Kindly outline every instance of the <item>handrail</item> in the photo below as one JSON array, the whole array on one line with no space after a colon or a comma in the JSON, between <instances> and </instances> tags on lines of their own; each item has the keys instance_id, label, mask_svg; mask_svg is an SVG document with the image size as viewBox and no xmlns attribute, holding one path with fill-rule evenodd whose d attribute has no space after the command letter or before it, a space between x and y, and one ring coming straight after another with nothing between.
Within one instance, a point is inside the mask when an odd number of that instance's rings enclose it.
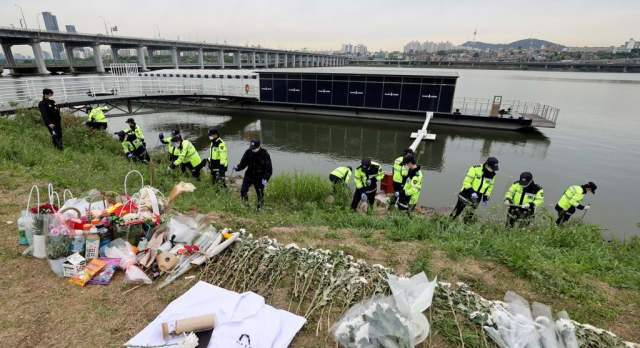
<instances>
[{"instance_id":1,"label":"handrail","mask_svg":"<svg viewBox=\"0 0 640 348\"><path fill-rule=\"evenodd\" d=\"M556 122L559 113L559 109L554 107L533 102L524 102L517 100L511 100L503 99L500 108L505 109L511 108L511 112L512 112L524 115L535 115L553 122ZM453 109L460 109L463 114L474 115L488 115L491 110L493 103L493 99L488 98L487 98L454 97Z\"/></svg>"}]
</instances>

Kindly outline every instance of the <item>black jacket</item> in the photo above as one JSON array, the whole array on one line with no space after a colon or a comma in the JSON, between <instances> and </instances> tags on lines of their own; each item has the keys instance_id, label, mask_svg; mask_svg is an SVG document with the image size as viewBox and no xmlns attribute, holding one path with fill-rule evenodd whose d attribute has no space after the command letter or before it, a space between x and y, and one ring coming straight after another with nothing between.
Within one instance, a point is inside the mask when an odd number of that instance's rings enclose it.
<instances>
[{"instance_id":1,"label":"black jacket","mask_svg":"<svg viewBox=\"0 0 640 348\"><path fill-rule=\"evenodd\" d=\"M238 172L247 168L246 177L255 180L260 180L264 179L268 181L272 175L272 162L269 153L263 147L258 152L254 153L250 148L246 150L238 166Z\"/></svg>"},{"instance_id":2,"label":"black jacket","mask_svg":"<svg viewBox=\"0 0 640 348\"><path fill-rule=\"evenodd\" d=\"M54 100L50 99L43 99L39 102L38 107L44 122L45 126L49 126L49 124L60 125L61 121L61 117L60 110Z\"/></svg>"}]
</instances>

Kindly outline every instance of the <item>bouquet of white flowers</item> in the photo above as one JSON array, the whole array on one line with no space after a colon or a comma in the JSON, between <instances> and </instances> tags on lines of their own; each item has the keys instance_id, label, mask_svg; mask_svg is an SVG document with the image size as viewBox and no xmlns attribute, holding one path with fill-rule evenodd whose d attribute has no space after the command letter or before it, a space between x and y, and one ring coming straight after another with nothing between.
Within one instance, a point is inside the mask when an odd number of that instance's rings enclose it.
<instances>
[{"instance_id":1,"label":"bouquet of white flowers","mask_svg":"<svg viewBox=\"0 0 640 348\"><path fill-rule=\"evenodd\" d=\"M376 296L352 307L331 329L331 333L338 342L345 348L414 348L412 325L410 319L406 317L398 310L392 297L386 297Z\"/></svg>"}]
</instances>

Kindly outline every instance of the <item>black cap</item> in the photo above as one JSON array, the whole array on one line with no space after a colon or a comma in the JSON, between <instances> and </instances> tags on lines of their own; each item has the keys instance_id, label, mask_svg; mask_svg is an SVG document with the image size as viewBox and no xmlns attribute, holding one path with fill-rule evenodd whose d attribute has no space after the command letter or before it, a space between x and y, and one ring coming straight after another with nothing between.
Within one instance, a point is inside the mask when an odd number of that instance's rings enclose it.
<instances>
[{"instance_id":1,"label":"black cap","mask_svg":"<svg viewBox=\"0 0 640 348\"><path fill-rule=\"evenodd\" d=\"M176 135L172 137L171 140L173 142L177 142L182 140L182 139L180 135Z\"/></svg>"},{"instance_id":2,"label":"black cap","mask_svg":"<svg viewBox=\"0 0 640 348\"><path fill-rule=\"evenodd\" d=\"M595 190L597 189L597 185L593 182L588 182L585 186L590 188L593 194L595 194Z\"/></svg>"},{"instance_id":3,"label":"black cap","mask_svg":"<svg viewBox=\"0 0 640 348\"><path fill-rule=\"evenodd\" d=\"M408 156L404 156L403 159L402 164L413 163L411 164L416 164L415 157L412 155L406 155Z\"/></svg>"},{"instance_id":4,"label":"black cap","mask_svg":"<svg viewBox=\"0 0 640 348\"><path fill-rule=\"evenodd\" d=\"M174 135L178 135L180 134L180 130L179 129L175 129L171 131L171 135L176 136Z\"/></svg>"},{"instance_id":5,"label":"black cap","mask_svg":"<svg viewBox=\"0 0 640 348\"><path fill-rule=\"evenodd\" d=\"M253 150L254 150L259 147L261 143L259 139L252 139L250 143L250 149Z\"/></svg>"},{"instance_id":6,"label":"black cap","mask_svg":"<svg viewBox=\"0 0 640 348\"><path fill-rule=\"evenodd\" d=\"M135 123L134 119L132 118L128 118L126 122L124 123Z\"/></svg>"},{"instance_id":7,"label":"black cap","mask_svg":"<svg viewBox=\"0 0 640 348\"><path fill-rule=\"evenodd\" d=\"M125 136L125 132L124 131L120 131L113 134L119 135L118 136L121 142L122 141L123 141Z\"/></svg>"},{"instance_id":8,"label":"black cap","mask_svg":"<svg viewBox=\"0 0 640 348\"><path fill-rule=\"evenodd\" d=\"M498 164L499 162L497 158L493 157L489 157L486 162L492 170L497 171L499 170Z\"/></svg>"},{"instance_id":9,"label":"black cap","mask_svg":"<svg viewBox=\"0 0 640 348\"><path fill-rule=\"evenodd\" d=\"M352 167L351 166L347 166L347 168L350 170L348 171L353 171Z\"/></svg>"},{"instance_id":10,"label":"black cap","mask_svg":"<svg viewBox=\"0 0 640 348\"><path fill-rule=\"evenodd\" d=\"M531 173L529 172L524 172L520 174L520 178L519 183L522 184L528 184L533 178Z\"/></svg>"},{"instance_id":11,"label":"black cap","mask_svg":"<svg viewBox=\"0 0 640 348\"><path fill-rule=\"evenodd\" d=\"M93 109L92 106L90 106L90 105L85 108L88 110L92 110Z\"/></svg>"},{"instance_id":12,"label":"black cap","mask_svg":"<svg viewBox=\"0 0 640 348\"><path fill-rule=\"evenodd\" d=\"M217 128L213 127L211 128L209 128L208 133L209 137L211 135L218 135L218 131Z\"/></svg>"},{"instance_id":13,"label":"black cap","mask_svg":"<svg viewBox=\"0 0 640 348\"><path fill-rule=\"evenodd\" d=\"M405 155L410 154L410 155L414 155L414 151L410 148L408 148L404 150L403 154Z\"/></svg>"},{"instance_id":14,"label":"black cap","mask_svg":"<svg viewBox=\"0 0 640 348\"><path fill-rule=\"evenodd\" d=\"M367 157L366 157L362 159L361 162L362 167L367 168L369 168L371 165L371 159Z\"/></svg>"}]
</instances>

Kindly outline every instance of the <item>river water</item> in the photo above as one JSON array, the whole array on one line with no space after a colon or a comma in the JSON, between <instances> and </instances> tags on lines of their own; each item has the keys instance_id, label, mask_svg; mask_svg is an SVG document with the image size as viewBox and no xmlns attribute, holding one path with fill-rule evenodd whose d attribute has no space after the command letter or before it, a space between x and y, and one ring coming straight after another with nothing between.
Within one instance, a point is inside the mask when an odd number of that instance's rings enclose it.
<instances>
[{"instance_id":1,"label":"river water","mask_svg":"<svg viewBox=\"0 0 640 348\"><path fill-rule=\"evenodd\" d=\"M468 166L481 163L490 155L500 160L500 169L489 208L480 207L484 215L500 204L507 188L524 170L533 173L534 180L545 189L545 205L551 209L568 186L593 181L598 185L597 195L587 195L583 203L593 205L584 218L605 227L604 238L614 235L623 238L640 234L636 224L640 217L638 179L634 176L640 173L640 74L467 70L457 70L460 76L455 96L486 98L501 94L505 99L538 102L560 108L557 128L530 132L496 131L431 125L428 129L437 135L436 140L418 147L417 158L425 177L419 204L436 208L454 205ZM337 166L350 165L355 168L364 155L382 164L386 171L390 171L394 159L411 144L410 134L422 125L367 120L247 111L212 110L192 112L176 112L137 116L136 120L143 128L149 146L156 146L158 132L180 128L184 137L195 143L202 155L206 154L209 143L205 133L209 127L217 126L229 149L229 165L237 164L251 137L259 137L272 156L275 174L297 170L327 174ZM125 117L109 118L109 129L115 131L124 128ZM574 218L580 218L583 212L578 212Z\"/></svg>"}]
</instances>

